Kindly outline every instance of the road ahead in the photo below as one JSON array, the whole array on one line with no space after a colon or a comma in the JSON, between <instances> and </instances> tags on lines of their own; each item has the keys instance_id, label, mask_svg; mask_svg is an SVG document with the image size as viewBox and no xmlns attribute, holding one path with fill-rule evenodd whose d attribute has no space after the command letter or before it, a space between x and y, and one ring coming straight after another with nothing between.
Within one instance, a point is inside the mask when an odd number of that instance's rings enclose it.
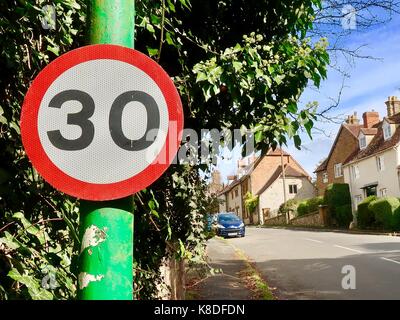
<instances>
[{"instance_id":1,"label":"road ahead","mask_svg":"<svg viewBox=\"0 0 400 320\"><path fill-rule=\"evenodd\" d=\"M277 294L280 299L400 299L400 237L350 234L329 232L258 228L247 228L245 238L236 238L226 240L231 244L242 250L255 264L265 277L271 287L277 287ZM342 285L342 280L346 275L342 273L342 268L347 265L354 266L356 273L356 290L343 290Z\"/></svg>"}]
</instances>

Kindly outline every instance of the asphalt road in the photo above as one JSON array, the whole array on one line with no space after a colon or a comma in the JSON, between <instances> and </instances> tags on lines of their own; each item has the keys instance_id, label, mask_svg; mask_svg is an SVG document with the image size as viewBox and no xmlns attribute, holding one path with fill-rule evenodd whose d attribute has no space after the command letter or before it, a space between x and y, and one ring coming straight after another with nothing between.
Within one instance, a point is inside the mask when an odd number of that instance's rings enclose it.
<instances>
[{"instance_id":1,"label":"asphalt road","mask_svg":"<svg viewBox=\"0 0 400 320\"><path fill-rule=\"evenodd\" d=\"M351 234L330 232L261 228L247 228L245 238L234 238L226 240L231 244L242 250L256 266L266 279L271 287L277 287L275 292L280 299L400 299L400 237ZM350 285L355 283L356 289L344 289L342 285L344 276L347 276L345 284ZM345 269L346 274L342 273L343 267L350 268L354 267L355 277L349 278L352 273Z\"/></svg>"}]
</instances>

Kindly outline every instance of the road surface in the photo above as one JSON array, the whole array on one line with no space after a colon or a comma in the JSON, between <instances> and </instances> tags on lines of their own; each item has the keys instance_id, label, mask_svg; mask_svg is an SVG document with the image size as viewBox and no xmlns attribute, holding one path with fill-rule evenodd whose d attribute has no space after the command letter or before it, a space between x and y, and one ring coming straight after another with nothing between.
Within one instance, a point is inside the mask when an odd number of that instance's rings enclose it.
<instances>
[{"instance_id":1,"label":"road surface","mask_svg":"<svg viewBox=\"0 0 400 320\"><path fill-rule=\"evenodd\" d=\"M228 243L242 250L256 266L266 279L271 287L277 287L276 293L279 299L400 299L400 237L396 237L376 235L363 235L331 232L262 228L247 228L245 238L239 238L227 239ZM347 287L355 284L355 289L343 289L342 282ZM355 271L355 278L348 278L353 275L352 266ZM345 275L342 271L346 271Z\"/></svg>"}]
</instances>

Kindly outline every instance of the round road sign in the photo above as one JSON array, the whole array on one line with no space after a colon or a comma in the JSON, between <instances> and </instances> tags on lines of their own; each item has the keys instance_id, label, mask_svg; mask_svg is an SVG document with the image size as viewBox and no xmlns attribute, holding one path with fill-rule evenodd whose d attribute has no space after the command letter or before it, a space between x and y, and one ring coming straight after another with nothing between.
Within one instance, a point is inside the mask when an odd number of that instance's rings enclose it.
<instances>
[{"instance_id":1,"label":"round road sign","mask_svg":"<svg viewBox=\"0 0 400 320\"><path fill-rule=\"evenodd\" d=\"M110 200L125 197L145 188L157 179L166 170L173 160L180 145L183 127L183 112L179 95L172 81L165 71L154 61L138 51L121 46L100 44L83 47L71 51L61 56L52 62L41 71L30 86L23 105L21 119L21 131L23 144L31 162L44 179L60 191L79 198L90 200Z\"/></svg>"}]
</instances>

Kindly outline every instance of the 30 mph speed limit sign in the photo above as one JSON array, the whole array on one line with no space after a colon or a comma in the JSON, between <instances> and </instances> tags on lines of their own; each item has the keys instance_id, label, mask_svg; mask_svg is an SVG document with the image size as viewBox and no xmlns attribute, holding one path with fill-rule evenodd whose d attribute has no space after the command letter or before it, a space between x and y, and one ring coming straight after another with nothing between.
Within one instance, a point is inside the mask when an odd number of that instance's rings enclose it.
<instances>
[{"instance_id":1,"label":"30 mph speed limit sign","mask_svg":"<svg viewBox=\"0 0 400 320\"><path fill-rule=\"evenodd\" d=\"M45 180L59 190L75 197L90 200L110 200L125 197L145 188L157 179L168 167L173 160L180 145L183 127L183 113L179 95L172 81L165 71L153 60L135 50L115 45L92 45L73 50L59 57L43 69L34 80L26 96L23 106L21 120L21 130L23 145L32 164Z\"/></svg>"}]
</instances>

